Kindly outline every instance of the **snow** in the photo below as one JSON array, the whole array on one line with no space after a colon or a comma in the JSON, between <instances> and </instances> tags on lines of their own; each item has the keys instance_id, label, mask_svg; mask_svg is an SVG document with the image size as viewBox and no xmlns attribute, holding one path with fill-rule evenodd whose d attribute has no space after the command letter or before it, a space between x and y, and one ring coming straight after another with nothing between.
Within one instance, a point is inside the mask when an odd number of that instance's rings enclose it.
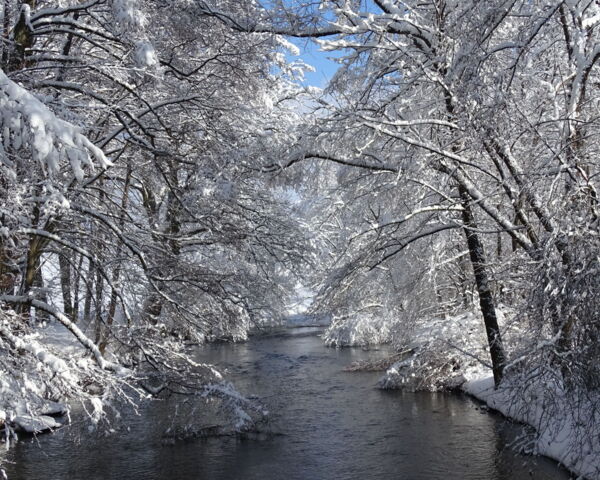
<instances>
[{"instance_id":1,"label":"snow","mask_svg":"<svg viewBox=\"0 0 600 480\"><path fill-rule=\"evenodd\" d=\"M411 330L403 335L401 350L407 351L406 357L393 364L380 381L380 387L387 389L400 388L413 391L418 390L436 391L442 389L452 389L464 382L467 374L472 371L479 372L485 366L487 355L487 343L481 319L475 314L470 312L445 318L439 317L417 321Z\"/></svg>"},{"instance_id":2,"label":"snow","mask_svg":"<svg viewBox=\"0 0 600 480\"><path fill-rule=\"evenodd\" d=\"M349 317L345 316L334 316L329 327L324 334L324 339L327 345L338 347L349 346L362 346L376 344L388 343L391 335L390 328L390 323L386 317L378 314L373 315L361 314L357 314Z\"/></svg>"},{"instance_id":3,"label":"snow","mask_svg":"<svg viewBox=\"0 0 600 480\"><path fill-rule=\"evenodd\" d=\"M46 400L40 407L40 411L41 415L49 416L64 415L68 414L68 407L63 403L50 401Z\"/></svg>"},{"instance_id":4,"label":"snow","mask_svg":"<svg viewBox=\"0 0 600 480\"><path fill-rule=\"evenodd\" d=\"M96 397L91 399L91 402L93 410L91 416L92 421L94 424L98 424L98 423L102 417L104 410L104 405L101 399Z\"/></svg>"},{"instance_id":5,"label":"snow","mask_svg":"<svg viewBox=\"0 0 600 480\"><path fill-rule=\"evenodd\" d=\"M283 32L324 33L323 50L347 49L327 94L306 99L297 83L308 69L297 47L282 35L266 35L268 12L253 2L165 2L164 10L141 0L57 2L55 9L23 4L21 11L29 30L35 30L35 56L25 58L23 71L0 72L0 174L9 186L3 194L0 256L14 257L15 280L0 300L38 310L32 322L5 317L0 305L0 421L29 432L51 427L50 415L69 412L60 402L75 397L89 406L89 415L96 424L110 408L110 395L124 386L134 374L118 362L137 367L127 348L186 378L201 367L185 358L182 343L169 343L170 318L185 313L194 339L245 339L262 306L274 303L272 318L289 309L288 323L305 324L329 318L306 315L314 293L300 286L294 300L284 304L297 269L322 263L335 267L330 287L315 277L306 283L322 286L328 309L336 309L324 337L328 345L366 345L393 341L405 354L388 371L380 386L433 390L462 388L510 417L531 424L537 431L534 450L558 459L582 475L598 476L597 343L586 340L597 333L597 83L599 5L574 0L560 3L569 14L566 21L539 2L519 2L506 11L482 2L451 2L441 29L440 17L427 5L381 0L375 11L361 11L364 2L320 2L324 16L273 17ZM464 240L449 230L462 228L460 211L471 199L487 249L498 234L498 253L489 257L490 285L499 301L513 301L540 312L538 325L552 333L538 337L528 330L531 349L510 349L511 362L502 388L494 390L489 375L487 341L479 315L455 313L473 300L471 268L457 261L464 256ZM98 347L91 333L64 314L57 281L17 296L33 238L43 239L44 256L63 248L107 280L123 307L129 329L115 321L124 353ZM282 178L263 183L250 174L264 164L288 166L312 156L339 164L330 176L325 168L298 172L335 208L315 213L310 222L329 246L310 254L310 243L283 211L266 217L269 183L288 183ZM531 378L513 376L535 353L554 349L566 329L551 324L578 319L571 352L588 368L595 383L590 392L566 387L530 368ZM532 275L543 249L557 247L553 259L567 258L559 234L573 245L579 232L593 262L563 262L565 269L537 290ZM247 401L228 383L209 385L202 393L223 399L238 429L246 428L253 420ZM120 165L112 175L79 186L94 167L112 165L97 143L134 170L123 184ZM144 311L130 322L147 291L165 301L162 318L146 322ZM37 323L43 310L56 318L72 343L54 338ZM417 240L446 238L430 247L441 250L412 253L405 265L398 260ZM187 238L181 233L171 238L165 217L192 228L203 227ZM159 253L179 241L185 252L176 263ZM159 207L140 209L139 192L156 193ZM222 376L208 365L195 389ZM173 69L163 76L148 71L159 64L159 54ZM94 300L98 314L105 301L99 275ZM181 278L200 287L170 288L181 269ZM588 369L572 380L581 389L587 381ZM162 157L175 174L174 184L161 168ZM112 262L123 262L122 276L111 274ZM523 332L503 325L503 335L517 337ZM544 294L541 309L525 297ZM309 109L319 111L305 122L296 120ZM122 195L122 219L112 217ZM453 192L457 183L467 193L459 200ZM374 174L354 177L352 166ZM505 245L509 234L516 243L511 254ZM171 214L173 197L182 210ZM554 363L556 377L569 380ZM571 317L558 318L567 306Z\"/></svg>"},{"instance_id":6,"label":"snow","mask_svg":"<svg viewBox=\"0 0 600 480\"><path fill-rule=\"evenodd\" d=\"M30 331L17 321L18 317L13 312L4 310L0 322L0 352L10 354L0 370L0 424L4 425L6 447L18 439L16 432L38 433L57 428L63 425L62 421L52 417L69 416L70 407L62 401L84 402L89 400L94 410L90 416L92 421L102 415L103 411L97 409L98 400L91 391L80 393L82 379L94 377L99 380L99 366L90 358L85 358L87 349L75 338L67 327L57 323L45 328L39 327L34 331ZM17 356L10 357L16 351L21 352Z\"/></svg>"},{"instance_id":7,"label":"snow","mask_svg":"<svg viewBox=\"0 0 600 480\"><path fill-rule=\"evenodd\" d=\"M69 371L65 362L43 348L41 346L37 341L31 338L27 339L19 338L15 336L6 328L0 326L0 333L7 339L12 342L15 348L27 351L37 358L42 363L49 367L55 374L68 377Z\"/></svg>"},{"instance_id":8,"label":"snow","mask_svg":"<svg viewBox=\"0 0 600 480\"><path fill-rule=\"evenodd\" d=\"M216 397L222 399L222 408L228 415L232 423L235 432L240 432L247 431L254 427L257 421L256 416L260 419L268 416L268 412L257 402L250 400L239 393L231 382L223 381L221 383L209 384L204 387L203 397ZM255 414L253 418L252 412Z\"/></svg>"},{"instance_id":9,"label":"snow","mask_svg":"<svg viewBox=\"0 0 600 480\"><path fill-rule=\"evenodd\" d=\"M26 415L21 415L16 417L13 420L17 430L33 434L42 432L63 426L52 417L43 415L38 416Z\"/></svg>"},{"instance_id":10,"label":"snow","mask_svg":"<svg viewBox=\"0 0 600 480\"><path fill-rule=\"evenodd\" d=\"M143 41L138 43L136 49L135 54L135 58L136 64L142 67L152 67L158 64L158 57L153 45L151 43Z\"/></svg>"},{"instance_id":11,"label":"snow","mask_svg":"<svg viewBox=\"0 0 600 480\"><path fill-rule=\"evenodd\" d=\"M277 43L278 43L284 48L289 51L290 54L294 56L299 56L300 54L300 49L295 45L284 37L280 36L279 35L276 39Z\"/></svg>"},{"instance_id":12,"label":"snow","mask_svg":"<svg viewBox=\"0 0 600 480\"><path fill-rule=\"evenodd\" d=\"M574 473L590 479L600 479L600 426L597 421L597 416L591 404L587 412L582 412L581 407L574 409L571 403L555 391L552 400L542 387L534 388L528 398L520 398L512 393L515 387L508 382L495 389L493 377L484 375L467 381L461 387L465 392L479 399L491 408L500 412L507 417L534 427L537 431L535 445L533 453L541 454L558 461ZM552 407L562 414L548 417L548 401L555 401L558 397L560 403ZM582 443L587 445L582 449Z\"/></svg>"},{"instance_id":13,"label":"snow","mask_svg":"<svg viewBox=\"0 0 600 480\"><path fill-rule=\"evenodd\" d=\"M113 15L116 21L125 29L130 30L128 29L136 30L142 28L147 24L147 20L145 16L138 7L138 2L135 0L113 0L112 5Z\"/></svg>"},{"instance_id":14,"label":"snow","mask_svg":"<svg viewBox=\"0 0 600 480\"><path fill-rule=\"evenodd\" d=\"M313 290L303 285L299 282L297 282L295 287L293 296L290 298L290 302L287 306L287 313L292 316L302 315L306 313L314 301L315 293Z\"/></svg>"},{"instance_id":15,"label":"snow","mask_svg":"<svg viewBox=\"0 0 600 480\"><path fill-rule=\"evenodd\" d=\"M44 166L49 174L57 173L60 167L58 159L68 156L77 179L83 178L82 163L93 167L90 156L94 158L103 169L107 168L111 163L100 149L93 144L86 136L82 134L79 128L59 118L45 105L32 94L11 80L0 69L0 129L3 133L1 138L4 149L8 147L21 148L25 145L29 145L32 151L33 157ZM6 161L3 154L0 161Z\"/></svg>"}]
</instances>

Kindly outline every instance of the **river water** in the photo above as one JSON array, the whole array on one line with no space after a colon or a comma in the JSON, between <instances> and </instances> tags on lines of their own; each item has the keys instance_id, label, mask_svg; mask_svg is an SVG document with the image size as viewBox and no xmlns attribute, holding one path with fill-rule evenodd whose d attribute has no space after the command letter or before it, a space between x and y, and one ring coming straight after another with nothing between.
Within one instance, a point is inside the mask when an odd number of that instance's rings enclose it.
<instances>
[{"instance_id":1,"label":"river water","mask_svg":"<svg viewBox=\"0 0 600 480\"><path fill-rule=\"evenodd\" d=\"M166 444L160 439L164 421L174 411L168 402L156 403L126 420L130 427L108 436L83 434L74 436L75 426L19 443L8 453L8 480L74 480L117 479L121 480L236 479L287 480L306 479L566 479L570 476L549 460L518 455L505 445L513 440L517 427L482 409L470 399L459 395L384 391L376 389L378 372L344 372L343 368L355 361L382 358L387 352L326 348L312 329L294 329L285 334L257 337L246 343L208 345L199 352L200 360L213 362L221 369L227 369L228 376L242 393L256 395L271 412L269 428L275 435L249 439L218 437Z\"/></svg>"}]
</instances>

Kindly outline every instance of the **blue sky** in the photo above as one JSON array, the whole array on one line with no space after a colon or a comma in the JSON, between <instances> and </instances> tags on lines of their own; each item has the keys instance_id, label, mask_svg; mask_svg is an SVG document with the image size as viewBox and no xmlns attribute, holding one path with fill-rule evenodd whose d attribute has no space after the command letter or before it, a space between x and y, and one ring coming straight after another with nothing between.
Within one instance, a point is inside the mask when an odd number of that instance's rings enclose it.
<instances>
[{"instance_id":1,"label":"blue sky","mask_svg":"<svg viewBox=\"0 0 600 480\"><path fill-rule=\"evenodd\" d=\"M307 63L315 68L315 72L307 72L305 76L305 84L322 88L326 86L328 82L333 76L339 65L335 62L328 59L328 57L341 57L343 54L339 52L322 52L317 44L309 39L303 38L299 38L287 37L287 40L294 44L300 49L301 53L299 57ZM278 0L262 0L261 3L266 9L274 8ZM293 10L296 6L296 0L283 0L283 4ZM316 10L317 2L313 6L317 14L328 16L327 12ZM298 57L288 55L289 60L297 60Z\"/></svg>"},{"instance_id":2,"label":"blue sky","mask_svg":"<svg viewBox=\"0 0 600 480\"><path fill-rule=\"evenodd\" d=\"M305 76L306 77L305 84L318 87L323 88L332 77L339 66L335 61L330 60L331 57L338 58L344 55L342 52L321 52L319 46L312 41L307 39L297 39L287 38L300 49L301 53L299 57L304 60L307 64L311 65L315 68L316 72L307 72ZM299 58L290 56L290 59Z\"/></svg>"},{"instance_id":3,"label":"blue sky","mask_svg":"<svg viewBox=\"0 0 600 480\"><path fill-rule=\"evenodd\" d=\"M323 88L332 77L339 66L339 64L328 59L332 57L338 58L343 56L345 52L324 52L320 51L318 44L308 39L287 37L287 39L298 47L301 51L300 57L307 63L313 66L317 70L313 73L307 73L305 84ZM361 1L360 6L364 11L374 13L380 12L379 8L372 2L365 1ZM331 13L325 10L321 11L316 10L316 13L328 20L335 20ZM283 4L293 9L295 5L295 0L283 0ZM267 7L272 4L273 0L263 0L263 4Z\"/></svg>"}]
</instances>

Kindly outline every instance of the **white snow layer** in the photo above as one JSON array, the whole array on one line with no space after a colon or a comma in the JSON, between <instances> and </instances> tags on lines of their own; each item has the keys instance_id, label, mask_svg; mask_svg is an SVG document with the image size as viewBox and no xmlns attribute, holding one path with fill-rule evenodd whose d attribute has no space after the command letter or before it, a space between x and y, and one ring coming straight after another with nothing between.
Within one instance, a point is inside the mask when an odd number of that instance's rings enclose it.
<instances>
[{"instance_id":1,"label":"white snow layer","mask_svg":"<svg viewBox=\"0 0 600 480\"><path fill-rule=\"evenodd\" d=\"M14 418L13 422L18 430L34 434L57 428L61 426L53 417L41 415L40 416L22 415Z\"/></svg>"},{"instance_id":2,"label":"white snow layer","mask_svg":"<svg viewBox=\"0 0 600 480\"><path fill-rule=\"evenodd\" d=\"M512 391L510 384L495 390L493 376L483 376L466 382L461 386L464 391L484 402L491 408L500 412L507 417L529 425L537 430L536 452L556 460L575 473L589 479L600 479L600 435L597 422L592 421L594 417L594 410L591 405L588 412L584 405L574 408L571 403L555 394L550 399L543 388L534 389L527 398L518 398ZM563 404L553 405L553 410L562 414L548 416L548 402L558 402Z\"/></svg>"},{"instance_id":3,"label":"white snow layer","mask_svg":"<svg viewBox=\"0 0 600 480\"><path fill-rule=\"evenodd\" d=\"M0 162L12 167L11 162L5 152L8 149L18 149L29 147L33 156L45 169L50 174L58 172L60 168L60 160L67 158L75 175L80 181L83 177L83 165L93 169L92 158L96 160L102 168L106 168L112 164L105 156L101 149L95 146L86 136L81 133L79 128L59 118L45 105L29 92L11 80L0 69Z\"/></svg>"}]
</instances>

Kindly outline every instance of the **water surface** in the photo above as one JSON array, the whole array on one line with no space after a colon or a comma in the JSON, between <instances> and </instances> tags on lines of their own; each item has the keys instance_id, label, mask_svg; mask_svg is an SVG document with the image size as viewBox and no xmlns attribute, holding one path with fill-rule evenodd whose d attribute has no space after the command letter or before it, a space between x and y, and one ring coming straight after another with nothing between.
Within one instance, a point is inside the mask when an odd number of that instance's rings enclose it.
<instances>
[{"instance_id":1,"label":"water surface","mask_svg":"<svg viewBox=\"0 0 600 480\"><path fill-rule=\"evenodd\" d=\"M200 439L167 445L161 439L162 429L172 414L172 406L167 402L158 403L127 419L131 426L129 431L119 431L111 436L81 435L79 444L71 439L75 427L21 442L9 452L7 472L10 480L65 479L75 480L112 479L126 480L199 479L292 480L301 479L568 479L568 475L551 461L518 455L505 446L515 436L515 428L500 417L486 412L470 399L459 395L381 391L375 388L380 372L343 372L344 367L355 361L383 357L387 352L327 348L311 329L295 329L287 334L262 337L237 345L219 344L204 346L198 354L201 360L213 362L226 371L241 392L258 396L271 413L268 429L277 435L250 439L227 437Z\"/></svg>"}]
</instances>

